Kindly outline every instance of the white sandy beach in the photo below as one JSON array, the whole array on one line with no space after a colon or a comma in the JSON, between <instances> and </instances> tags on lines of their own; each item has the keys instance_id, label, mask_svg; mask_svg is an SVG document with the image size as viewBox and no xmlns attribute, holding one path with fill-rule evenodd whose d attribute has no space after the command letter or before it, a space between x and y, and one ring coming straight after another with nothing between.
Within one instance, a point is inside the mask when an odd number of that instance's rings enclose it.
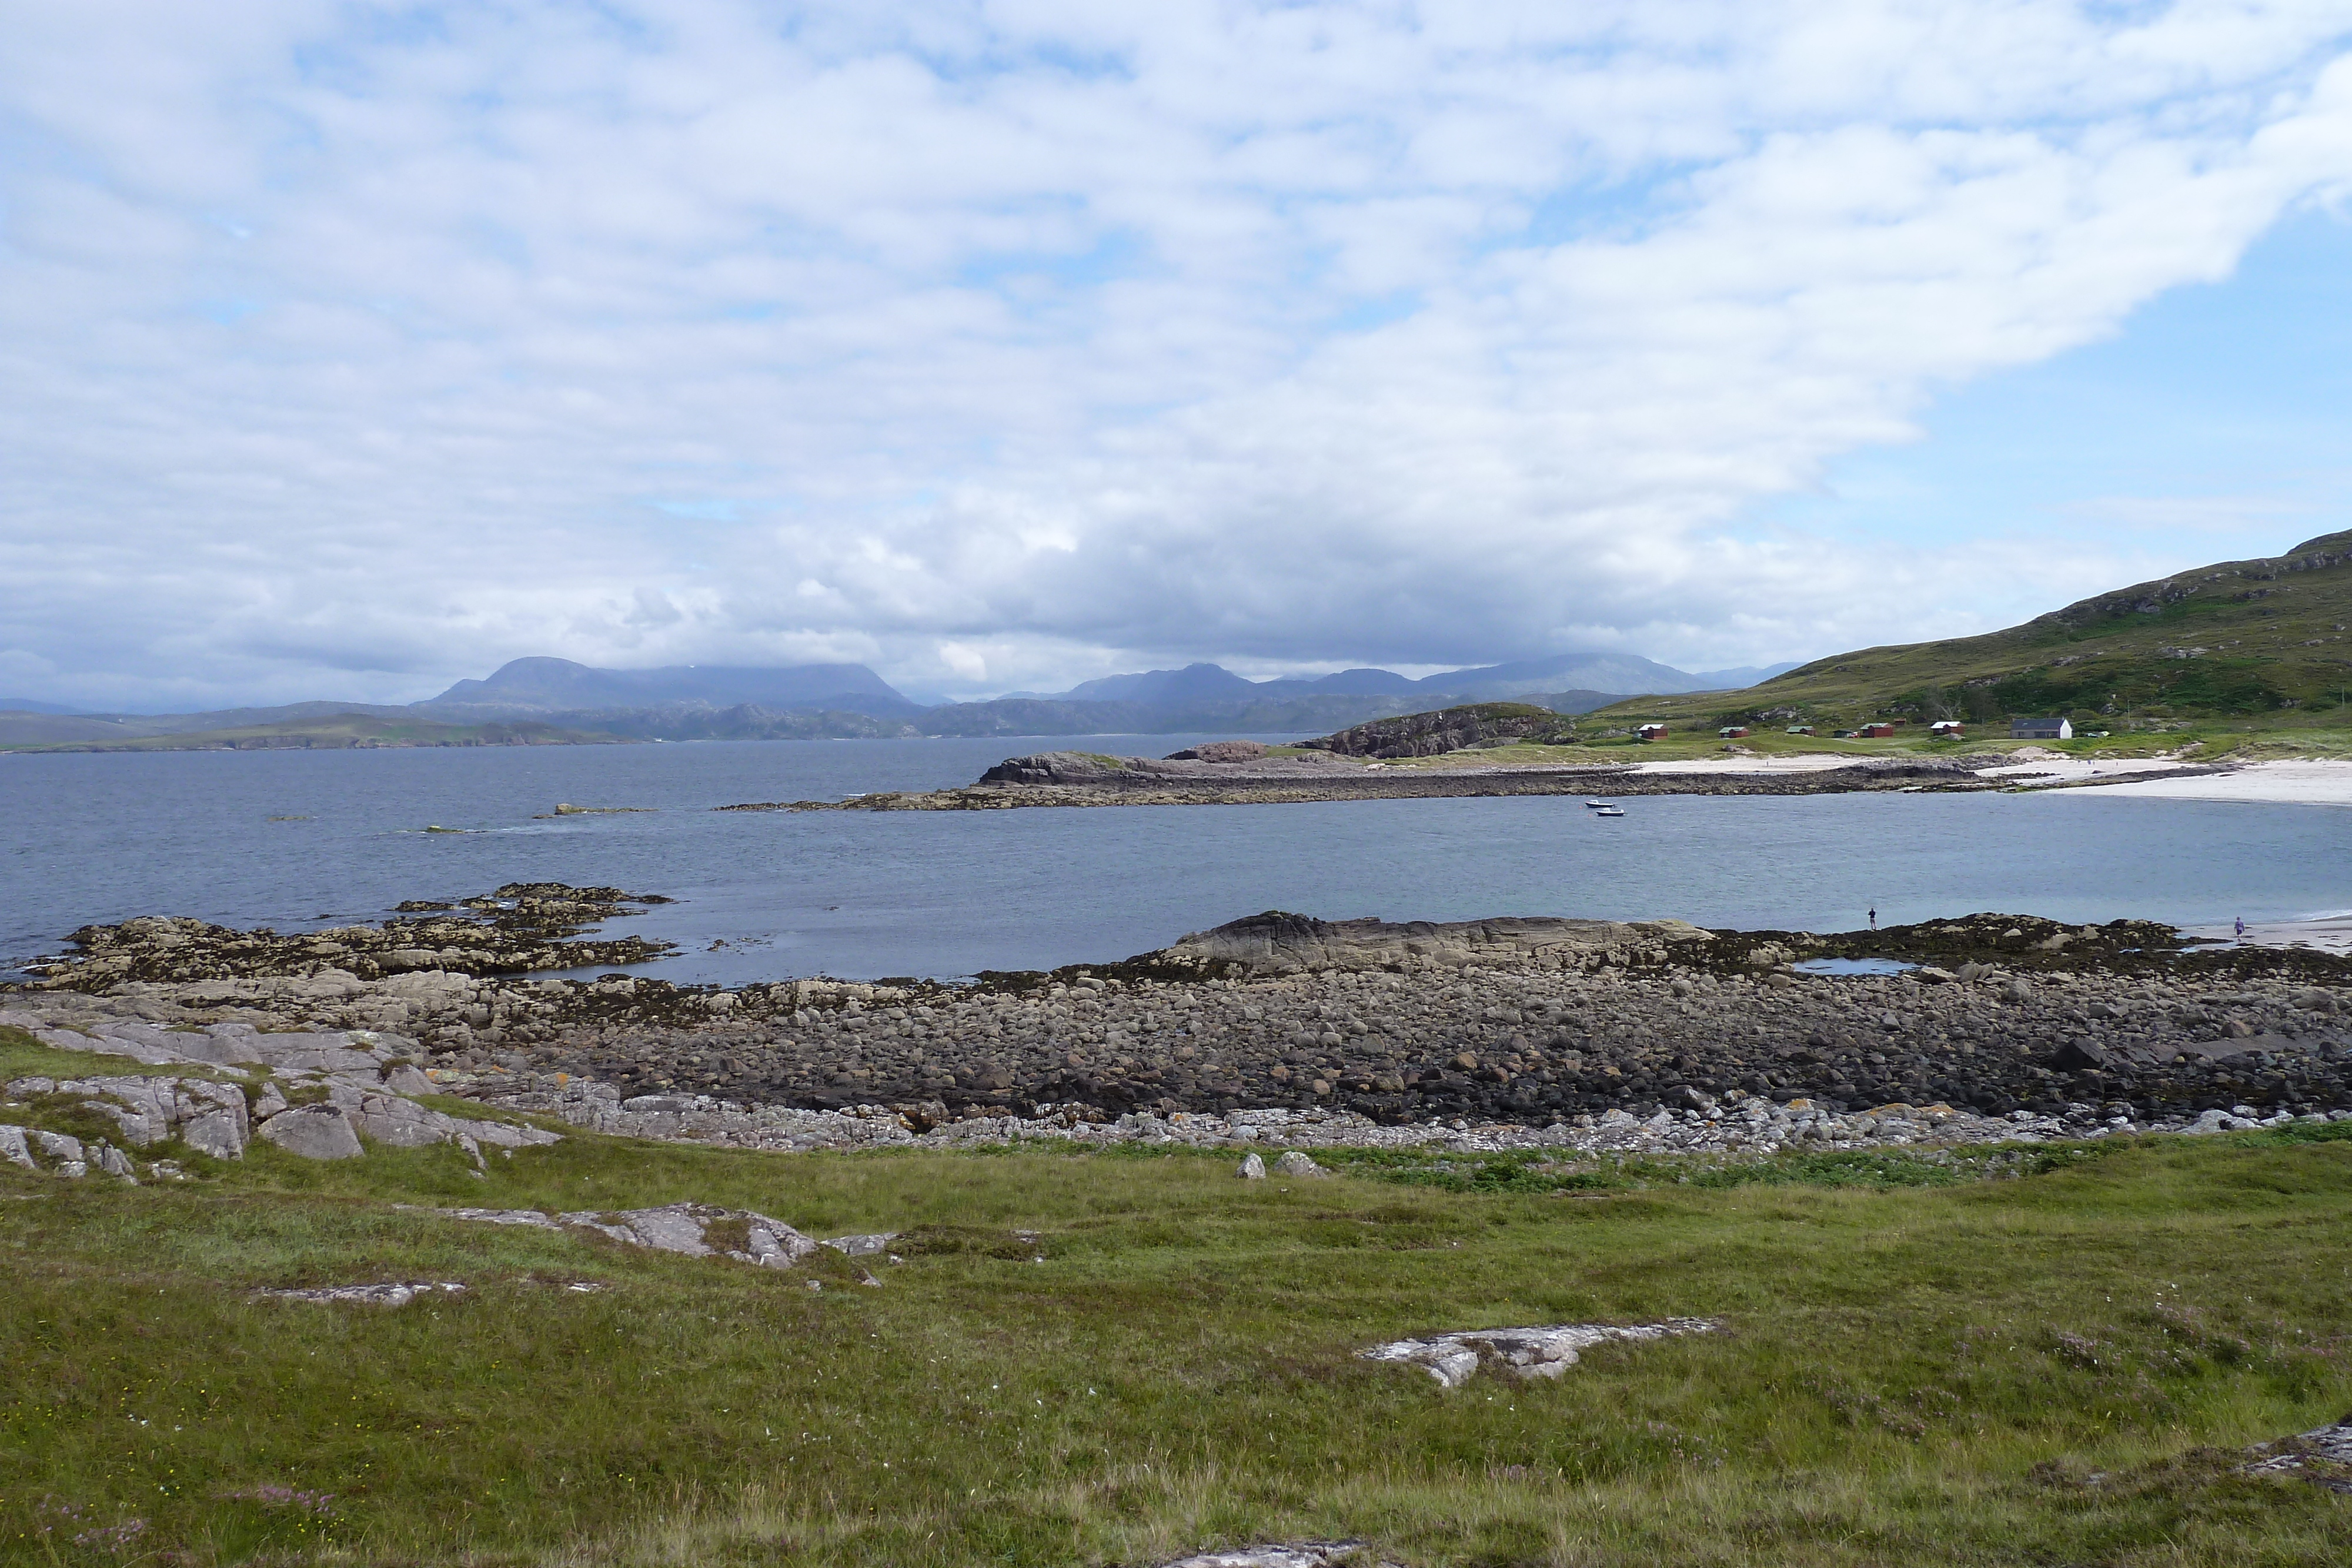
<instances>
[{"instance_id":1,"label":"white sandy beach","mask_svg":"<svg viewBox=\"0 0 2352 1568\"><path fill-rule=\"evenodd\" d=\"M2052 795L2073 799L2134 798L2352 807L2352 760L2304 759L2245 763L2225 772L2171 777L2192 765L2165 758L2083 759L2051 754L1980 769L1981 776L2028 785L2116 779L2095 788L2053 790ZM1636 770L1646 775L1768 775L1818 772L1854 765L1856 758L1833 754L1802 754L1789 756L1724 757L1642 763Z\"/></svg>"},{"instance_id":2,"label":"white sandy beach","mask_svg":"<svg viewBox=\"0 0 2352 1568\"><path fill-rule=\"evenodd\" d=\"M2128 798L2352 807L2352 760L2300 759L2248 763L2223 773L2175 778L2158 778L2085 789L2051 791L2056 797L2087 799Z\"/></svg>"}]
</instances>

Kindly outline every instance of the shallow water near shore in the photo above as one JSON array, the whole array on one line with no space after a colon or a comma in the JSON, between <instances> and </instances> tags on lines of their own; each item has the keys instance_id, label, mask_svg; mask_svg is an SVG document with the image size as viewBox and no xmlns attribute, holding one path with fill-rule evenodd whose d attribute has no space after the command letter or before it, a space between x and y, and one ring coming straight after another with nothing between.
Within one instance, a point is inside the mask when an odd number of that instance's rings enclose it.
<instances>
[{"instance_id":1,"label":"shallow water near shore","mask_svg":"<svg viewBox=\"0 0 2352 1568\"><path fill-rule=\"evenodd\" d=\"M401 899L459 897L518 880L613 884L678 899L622 927L680 944L679 955L642 972L730 984L802 974L950 976L1119 958L1240 915L1276 906L1327 917L1451 920L1500 914L1685 919L1704 925L1826 930L1898 923L1988 910L2037 913L2074 924L2133 915L2192 926L2299 920L2352 904L2352 812L2306 807L1969 794L1640 798L1606 821L1566 797L909 813L716 813L721 804L961 785L1005 756L1057 746L1160 756L1195 737L1154 736L369 751L0 756L0 967L55 948L74 926L161 913L289 930L382 916ZM535 820L562 801L643 812Z\"/></svg>"}]
</instances>

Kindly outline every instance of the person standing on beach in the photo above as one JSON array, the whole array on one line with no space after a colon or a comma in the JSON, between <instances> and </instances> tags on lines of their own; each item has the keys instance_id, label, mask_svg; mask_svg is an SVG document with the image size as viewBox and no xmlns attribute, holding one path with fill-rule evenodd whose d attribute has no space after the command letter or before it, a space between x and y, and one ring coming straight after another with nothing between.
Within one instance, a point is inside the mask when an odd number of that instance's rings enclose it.
<instances>
[{"instance_id":1,"label":"person standing on beach","mask_svg":"<svg viewBox=\"0 0 2352 1568\"><path fill-rule=\"evenodd\" d=\"M2247 928L2242 915L2235 919L2235 933L2238 939L2242 941Z\"/></svg>"},{"instance_id":2,"label":"person standing on beach","mask_svg":"<svg viewBox=\"0 0 2352 1568\"><path fill-rule=\"evenodd\" d=\"M1877 929L1877 915L1874 905L1868 911L1868 917L1870 927L1874 932ZM2240 927L2242 935L2242 921Z\"/></svg>"}]
</instances>

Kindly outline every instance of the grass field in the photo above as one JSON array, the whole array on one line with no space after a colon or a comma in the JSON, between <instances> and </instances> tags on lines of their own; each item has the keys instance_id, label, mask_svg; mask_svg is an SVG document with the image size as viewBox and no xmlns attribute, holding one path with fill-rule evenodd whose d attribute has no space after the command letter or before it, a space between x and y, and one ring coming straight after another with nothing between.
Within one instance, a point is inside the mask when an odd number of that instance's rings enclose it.
<instances>
[{"instance_id":1,"label":"grass field","mask_svg":"<svg viewBox=\"0 0 2352 1568\"><path fill-rule=\"evenodd\" d=\"M182 1186L61 1181L0 1166L0 1558L26 1563L1147 1563L1219 1542L1351 1534L1406 1564L2324 1563L2352 1560L2352 1501L2301 1480L2236 1475L2242 1445L2325 1424L2352 1406L2352 1145L2323 1128L2032 1151L1986 1161L1811 1156L1728 1172L1656 1162L1560 1178L1528 1164L1358 1157L1333 1178L1236 1182L1231 1155L1144 1152L778 1155L573 1136L470 1176L456 1150L373 1151L365 1161L310 1165L263 1145ZM688 1198L756 1207L816 1233L904 1231L875 1289L831 1251L798 1276L445 1219L395 1204L614 1208ZM1478 1378L1449 1393L1416 1371L1356 1360L1362 1345L1428 1330L1716 1316L1721 1335L1595 1350L1557 1384ZM255 1288L391 1280L461 1280L470 1291L392 1309L256 1301ZM14 1047L13 1070L59 1063Z\"/></svg>"}]
</instances>

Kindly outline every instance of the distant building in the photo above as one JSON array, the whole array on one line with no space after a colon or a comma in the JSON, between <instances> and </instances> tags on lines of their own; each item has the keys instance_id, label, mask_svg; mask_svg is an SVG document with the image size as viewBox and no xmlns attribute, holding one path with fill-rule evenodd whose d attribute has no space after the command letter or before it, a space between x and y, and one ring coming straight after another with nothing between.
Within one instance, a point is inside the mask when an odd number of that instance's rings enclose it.
<instances>
[{"instance_id":1,"label":"distant building","mask_svg":"<svg viewBox=\"0 0 2352 1568\"><path fill-rule=\"evenodd\" d=\"M2064 717L2023 717L2011 720L2011 737L2014 739L2071 739L2074 736L2071 721Z\"/></svg>"},{"instance_id":2,"label":"distant building","mask_svg":"<svg viewBox=\"0 0 2352 1568\"><path fill-rule=\"evenodd\" d=\"M1746 726L1727 726L1718 729L1718 737L1726 739L1748 737L1752 731Z\"/></svg>"},{"instance_id":3,"label":"distant building","mask_svg":"<svg viewBox=\"0 0 2352 1568\"><path fill-rule=\"evenodd\" d=\"M1810 737L1815 735L1816 731L1814 727L1807 725L1790 726L1785 733L1794 736L1805 736Z\"/></svg>"},{"instance_id":4,"label":"distant building","mask_svg":"<svg viewBox=\"0 0 2352 1568\"><path fill-rule=\"evenodd\" d=\"M1643 724L1635 729L1635 737L1643 740L1652 740L1663 738L1667 733L1667 727L1662 724Z\"/></svg>"},{"instance_id":5,"label":"distant building","mask_svg":"<svg viewBox=\"0 0 2352 1568\"><path fill-rule=\"evenodd\" d=\"M1874 722L1862 726L1856 733L1860 738L1888 738L1894 737L1895 727L1892 722Z\"/></svg>"},{"instance_id":6,"label":"distant building","mask_svg":"<svg viewBox=\"0 0 2352 1568\"><path fill-rule=\"evenodd\" d=\"M1947 738L1960 738L1964 734L1964 725L1956 719L1933 722L1929 727L1931 736Z\"/></svg>"}]
</instances>

